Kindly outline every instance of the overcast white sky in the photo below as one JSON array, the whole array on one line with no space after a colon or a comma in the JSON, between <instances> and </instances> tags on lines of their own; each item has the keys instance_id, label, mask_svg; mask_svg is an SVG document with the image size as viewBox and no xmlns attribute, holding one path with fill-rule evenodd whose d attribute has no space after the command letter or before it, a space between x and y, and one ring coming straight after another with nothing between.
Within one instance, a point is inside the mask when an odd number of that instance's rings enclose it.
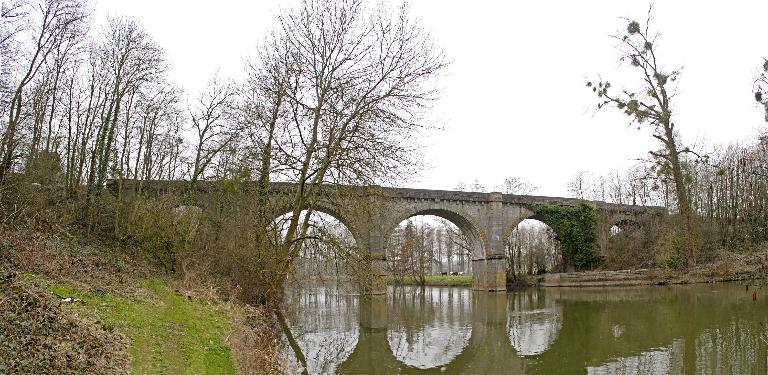
<instances>
[{"instance_id":1,"label":"overcast white sky","mask_svg":"<svg viewBox=\"0 0 768 375\"><path fill-rule=\"evenodd\" d=\"M600 75L620 87L621 77L617 54L608 35L626 25L619 16L644 20L650 3L641 1L477 1L412 0L413 15L421 20L453 62L440 82L444 92L433 113L445 130L432 133L424 140L426 160L431 167L413 180L400 186L452 190L460 179L467 182L477 179L488 187L501 183L506 176L519 176L540 187L538 195L567 195L566 182L580 169L602 174L630 165L654 146L647 131L633 130L619 112L608 110L595 113L595 99L584 83ZM768 1L667 1L655 3L655 28L661 31L658 56L669 67L684 66L676 106L676 122L685 142L717 144L751 140L764 125L761 110L753 103L752 84L764 57L768 57L768 33L765 26ZM166 51L174 67L172 78L192 95L199 90L216 70L235 79L242 71L243 62L270 28L274 14L294 1L261 0L257 1L98 0L95 17L102 19L109 14L125 14L137 17Z\"/></svg>"}]
</instances>

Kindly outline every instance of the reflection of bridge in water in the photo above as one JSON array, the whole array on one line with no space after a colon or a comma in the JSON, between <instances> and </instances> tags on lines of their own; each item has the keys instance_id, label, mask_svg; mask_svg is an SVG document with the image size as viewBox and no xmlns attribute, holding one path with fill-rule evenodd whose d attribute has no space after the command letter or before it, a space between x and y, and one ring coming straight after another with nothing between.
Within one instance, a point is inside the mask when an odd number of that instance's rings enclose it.
<instances>
[{"instance_id":1,"label":"reflection of bridge in water","mask_svg":"<svg viewBox=\"0 0 768 375\"><path fill-rule=\"evenodd\" d=\"M582 290L566 289L531 290L506 294L473 293L465 288L427 288L424 293L400 293L362 298L326 294L316 305L311 300L297 301L301 312L295 329L310 364L310 373L371 374L483 374L660 373L698 373L704 370L729 373L765 373L768 347L759 336L768 334L765 302L754 304L735 290L743 286L721 286L713 292L709 286L691 287ZM329 311L327 323L336 327L321 329L319 321L323 315L320 311ZM304 329L307 317L312 322L309 329ZM325 341L316 339L325 332Z\"/></svg>"}]
</instances>

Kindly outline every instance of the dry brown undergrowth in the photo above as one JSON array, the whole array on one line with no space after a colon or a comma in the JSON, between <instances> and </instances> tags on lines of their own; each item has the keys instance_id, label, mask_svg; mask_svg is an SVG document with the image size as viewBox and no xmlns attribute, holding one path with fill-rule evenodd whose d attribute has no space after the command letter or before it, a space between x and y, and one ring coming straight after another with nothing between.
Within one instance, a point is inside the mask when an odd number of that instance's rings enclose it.
<instances>
[{"instance_id":1,"label":"dry brown undergrowth","mask_svg":"<svg viewBox=\"0 0 768 375\"><path fill-rule=\"evenodd\" d=\"M15 272L11 270L7 262L0 265L0 373L17 374L124 374L128 372L130 361L127 350L128 340L121 334L110 327L84 319L71 312L62 310L57 302L52 299L50 294L28 283L20 281Z\"/></svg>"},{"instance_id":2,"label":"dry brown undergrowth","mask_svg":"<svg viewBox=\"0 0 768 375\"><path fill-rule=\"evenodd\" d=\"M0 303L0 373L48 373L63 374L99 373L118 374L128 372L130 359L127 353L128 341L123 335L111 329L78 317L70 310L61 310L52 294L28 283L21 283L15 272L31 272L76 285L83 290L99 289L123 294L135 287L141 291L139 280L160 275L163 271L144 260L115 247L101 244L93 245L63 232L54 234L24 229L6 227L0 229ZM233 361L239 374L279 374L285 372L278 359L279 341L268 316L262 310L225 300L226 296L236 295L235 291L193 267L183 267L183 278L168 281L189 298L230 305L235 330L225 339L230 348ZM17 351L21 353L38 353L39 357L14 357L10 354Z\"/></svg>"},{"instance_id":3,"label":"dry brown undergrowth","mask_svg":"<svg viewBox=\"0 0 768 375\"><path fill-rule=\"evenodd\" d=\"M230 347L232 358L239 374L282 374L286 372L279 359L279 340L274 330L264 328L270 327L270 318L260 309L250 307L239 310L234 319L236 329L226 340Z\"/></svg>"},{"instance_id":4,"label":"dry brown undergrowth","mask_svg":"<svg viewBox=\"0 0 768 375\"><path fill-rule=\"evenodd\" d=\"M133 254L128 254L123 250L104 245L87 243L82 239L72 236L65 232L59 232L55 234L26 229L5 228L0 228L0 252L4 253L21 271L41 274L53 279L72 283L85 290L90 290L95 288L107 290L124 290L138 284L139 280L144 279L157 272L157 269Z\"/></svg>"}]
</instances>

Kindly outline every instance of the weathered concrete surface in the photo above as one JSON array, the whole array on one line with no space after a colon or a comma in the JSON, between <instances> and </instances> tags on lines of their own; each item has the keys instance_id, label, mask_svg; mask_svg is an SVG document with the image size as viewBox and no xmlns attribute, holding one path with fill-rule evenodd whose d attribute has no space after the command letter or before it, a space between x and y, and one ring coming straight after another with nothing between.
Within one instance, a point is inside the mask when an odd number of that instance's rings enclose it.
<instances>
[{"instance_id":1,"label":"weathered concrete surface","mask_svg":"<svg viewBox=\"0 0 768 375\"><path fill-rule=\"evenodd\" d=\"M704 283L760 279L766 277L753 271L743 270L735 270L726 274L714 275L691 273L673 273L658 269L642 269L638 270L602 271L592 271L565 273L555 273L539 276L537 281L539 286L548 287L602 287L681 284Z\"/></svg>"},{"instance_id":2,"label":"weathered concrete surface","mask_svg":"<svg viewBox=\"0 0 768 375\"><path fill-rule=\"evenodd\" d=\"M549 287L564 287L630 285L650 285L655 278L653 273L646 269L638 270L602 271L575 272L546 274L539 277L539 285Z\"/></svg>"},{"instance_id":3,"label":"weathered concrete surface","mask_svg":"<svg viewBox=\"0 0 768 375\"><path fill-rule=\"evenodd\" d=\"M418 215L432 215L444 218L456 225L469 239L473 260L474 290L506 291L505 264L505 241L521 221L530 218L536 218L533 207L539 204L573 206L582 203L578 199L493 193L414 189L371 186L325 185L319 187L320 193L317 199L306 204L306 208L329 214L347 226L359 247L371 252L372 272L383 274L385 269L382 265L386 259L387 242L394 229L403 221ZM197 182L194 192L190 192L189 183L184 181L123 181L124 191L132 191L138 185L144 194L185 194L203 202L205 196L223 189L218 184L209 182ZM601 231L608 231L612 225L639 221L638 216L648 213L664 213L663 208L613 204L594 201L590 202L600 213ZM298 188L296 184L278 182L269 184L274 206L279 207L281 197L287 197ZM255 184L245 184L240 189L256 191ZM383 290L378 287L369 287L369 293L376 294ZM288 212L277 209L275 213L279 215ZM110 189L116 190L112 180Z\"/></svg>"},{"instance_id":4,"label":"weathered concrete surface","mask_svg":"<svg viewBox=\"0 0 768 375\"><path fill-rule=\"evenodd\" d=\"M481 259L473 260L472 266L473 268L473 290L484 291L506 291L506 261L502 256L501 258L489 259Z\"/></svg>"}]
</instances>

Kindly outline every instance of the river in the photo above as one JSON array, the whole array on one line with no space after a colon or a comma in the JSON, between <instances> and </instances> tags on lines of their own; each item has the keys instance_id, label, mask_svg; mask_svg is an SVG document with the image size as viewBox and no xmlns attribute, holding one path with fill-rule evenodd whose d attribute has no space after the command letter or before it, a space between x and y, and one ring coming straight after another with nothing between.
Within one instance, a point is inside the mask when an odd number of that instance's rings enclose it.
<instances>
[{"instance_id":1,"label":"river","mask_svg":"<svg viewBox=\"0 0 768 375\"><path fill-rule=\"evenodd\" d=\"M768 287L746 289L744 282L677 286L617 288L543 288L504 293L474 292L466 288L426 287L390 288L386 296L362 298L337 287L319 287L292 292L288 298L295 311L288 316L293 332L306 357L309 374L684 374L768 374Z\"/></svg>"}]
</instances>

